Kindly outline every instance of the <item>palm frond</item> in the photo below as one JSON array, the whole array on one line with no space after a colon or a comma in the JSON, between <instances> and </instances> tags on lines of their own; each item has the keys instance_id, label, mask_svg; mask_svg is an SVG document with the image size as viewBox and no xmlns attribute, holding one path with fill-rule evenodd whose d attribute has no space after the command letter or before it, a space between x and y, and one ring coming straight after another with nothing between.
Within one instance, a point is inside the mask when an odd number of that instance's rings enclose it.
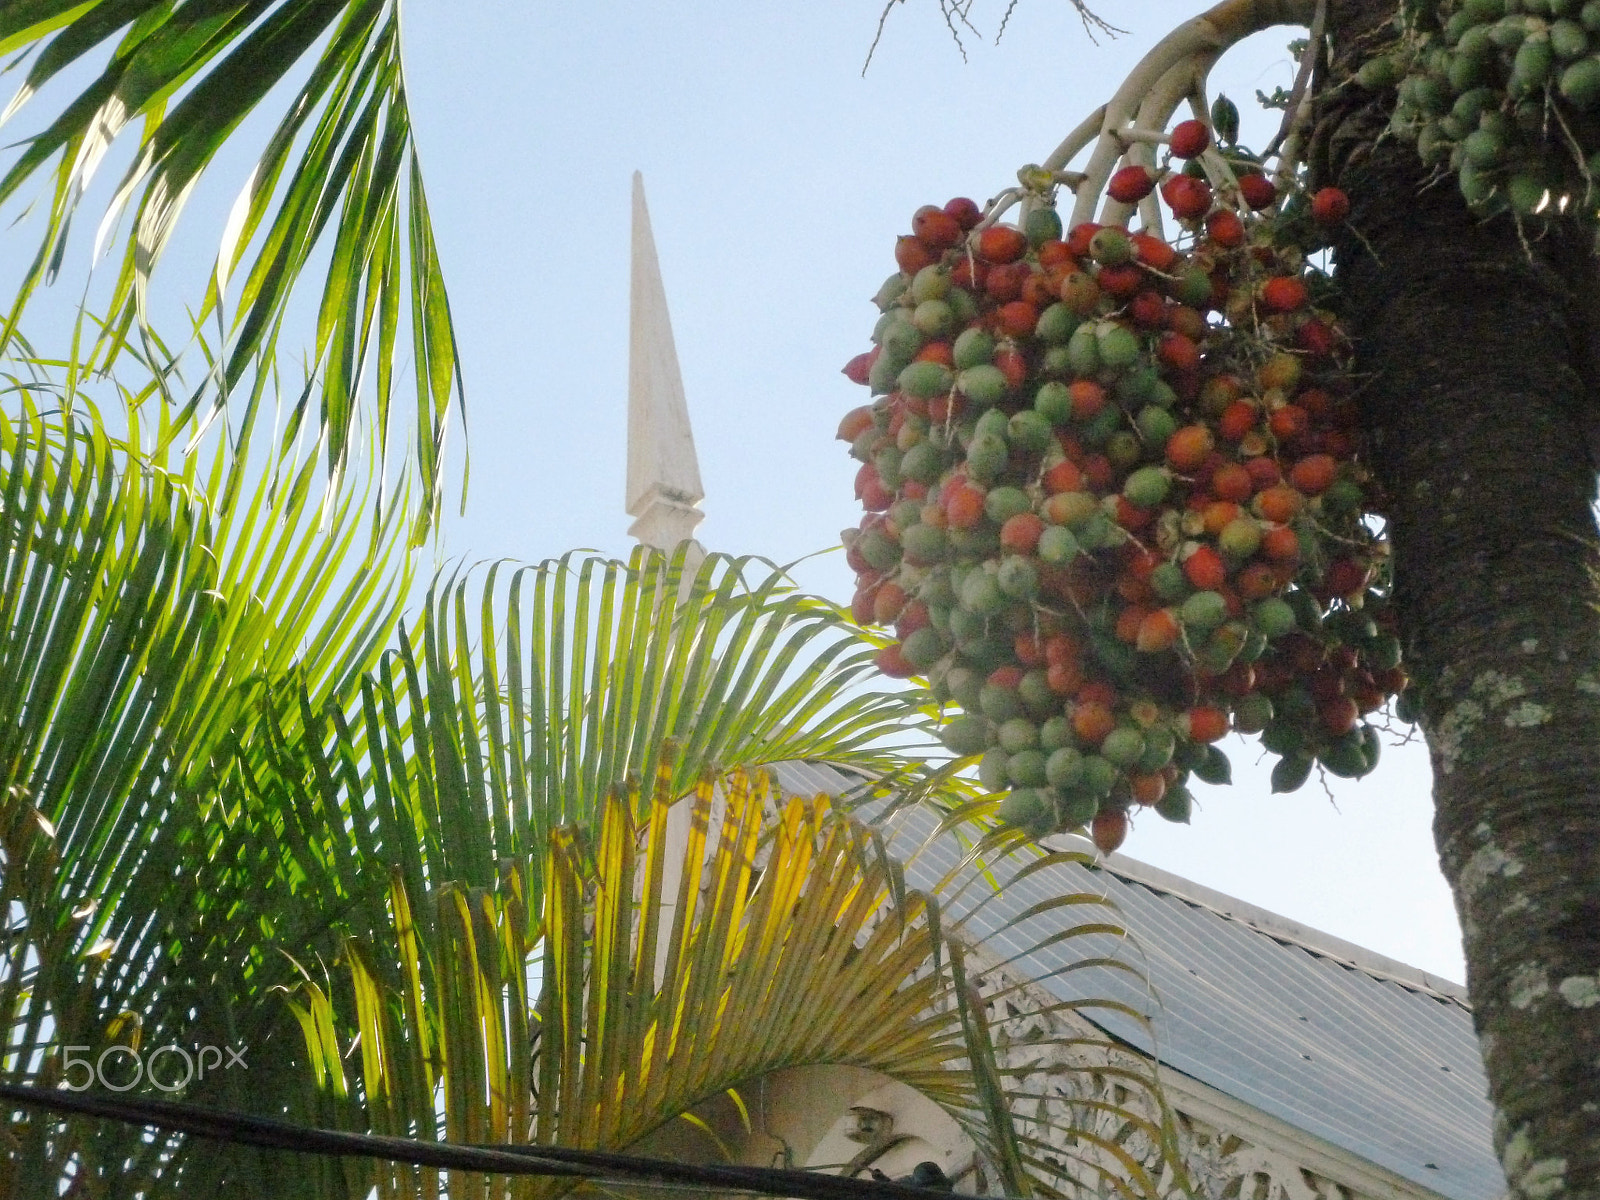
<instances>
[{"instance_id":1,"label":"palm frond","mask_svg":"<svg viewBox=\"0 0 1600 1200\"><path fill-rule=\"evenodd\" d=\"M343 980L303 980L289 1000L304 1034L305 1078L323 1114L343 1125L466 1143L544 1144L627 1151L724 1096L791 1067L833 1065L860 1067L912 1087L948 1112L1005 1181L1007 1194L1062 1195L1063 1158L1079 1166L1078 1183L1148 1198L1159 1194L1158 1179L1121 1146L1131 1131L1160 1140L1162 1105L1150 1073L1122 1068L1131 1101L1111 1109L1122 1127L1114 1136L1038 1116L1033 1096L1008 1091L985 1013L990 1008L966 973L967 950L938 919L939 897L914 890L895 901L889 862L872 851L872 831L838 813L827 798L774 797L764 776L739 773L703 782L678 802L664 767L643 819L638 794L608 797L592 831L562 826L549 835L543 920L531 919L523 874L513 869L489 889L445 884L419 899L433 912L432 934L417 936L411 896L397 870L391 883L392 927L379 944L350 943L342 957ZM488 1181L378 1168L349 1184L387 1197L440 1188L492 1195L559 1196L574 1188L572 1179ZM679 847L667 832L674 802L689 806L688 842ZM685 868L671 887L664 858L682 853ZM1080 1036L1084 1051L1106 1051L1112 1043ZM1081 1072L1108 1069L1089 1052Z\"/></svg>"},{"instance_id":2,"label":"palm frond","mask_svg":"<svg viewBox=\"0 0 1600 1200\"><path fill-rule=\"evenodd\" d=\"M926 775L916 754L932 745L924 696L916 691L885 692L872 687L874 646L850 626L841 609L795 592L786 575L768 563L713 555L687 576L683 559L640 548L627 564L577 553L530 568L489 567L475 591L471 579L442 580L431 594L418 628L404 630L394 653L367 684L361 709L366 760L386 768L377 789L405 793L432 876L488 887L506 858L527 863L533 896L549 831L560 824L592 822L607 792L626 780L651 780L665 767L677 792L687 792L707 770L807 760L830 763L865 780Z\"/></svg>"},{"instance_id":3,"label":"palm frond","mask_svg":"<svg viewBox=\"0 0 1600 1200\"><path fill-rule=\"evenodd\" d=\"M0 824L12 831L3 885L16 903L0 956L0 1072L10 1078L59 1078L65 1046L104 1048L117 1036L143 1036L156 1045L230 1042L228 990L260 964L259 946L296 914L280 896L307 879L298 863L291 873L268 820L231 824L222 817L260 753L240 751L239 730L269 717L292 732L304 714L297 693L321 708L341 697L376 661L395 624L408 573L393 553L405 541L403 525L369 540L357 492L318 493L315 463L252 453L249 440L218 438L215 450L176 455L170 428L147 437L141 407L172 417L155 381L125 402L121 432L113 433L90 404L50 382L50 364L34 361L14 375L0 417ZM84 1171L119 1178L134 1151L153 1161L162 1150L108 1129L76 1142L49 1123L33 1126L18 1174L43 1197ZM250 952L207 962L197 955L218 944Z\"/></svg>"},{"instance_id":4,"label":"palm frond","mask_svg":"<svg viewBox=\"0 0 1600 1200\"><path fill-rule=\"evenodd\" d=\"M166 0L32 0L0 8L0 53L33 52L28 75L0 118L0 126L35 108L35 95L64 71L109 47L109 59L99 73L22 141L0 178L0 204L31 183L47 184L50 196L38 249L0 330L0 349L8 343L35 289L59 273L72 220L93 177L119 138L135 143L134 158L101 220L95 256L132 209L104 333L88 360L109 367L136 324L145 325L151 274L169 247L184 204L223 146L275 88L304 75L236 201L221 238L204 314L237 305L213 400L224 401L276 348L291 297L319 251L330 256L318 308L314 352L327 462L335 475L348 459L362 379L373 377L380 479L387 449L397 347L409 338L416 383L415 415L420 537L437 513L442 492L441 465L450 410L462 397L457 345L409 118L400 52L400 18L397 0L211 0L175 5ZM293 413L299 422L311 387Z\"/></svg>"}]
</instances>

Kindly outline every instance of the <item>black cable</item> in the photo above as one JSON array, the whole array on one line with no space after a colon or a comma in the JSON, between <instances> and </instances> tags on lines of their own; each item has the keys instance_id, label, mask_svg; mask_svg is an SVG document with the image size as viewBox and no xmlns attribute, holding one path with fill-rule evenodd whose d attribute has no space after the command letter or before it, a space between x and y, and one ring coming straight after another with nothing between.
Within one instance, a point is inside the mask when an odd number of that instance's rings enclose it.
<instances>
[{"instance_id":1,"label":"black cable","mask_svg":"<svg viewBox=\"0 0 1600 1200\"><path fill-rule=\"evenodd\" d=\"M463 1145L309 1128L274 1119L216 1110L179 1102L117 1097L0 1083L0 1099L25 1107L106 1119L264 1149L339 1157L364 1157L417 1165L497 1174L582 1177L614 1182L645 1181L816 1200L929 1200L929 1188L893 1181L863 1181L793 1169L698 1165L566 1147L510 1145ZM997 1200L940 1190L952 1200Z\"/></svg>"}]
</instances>

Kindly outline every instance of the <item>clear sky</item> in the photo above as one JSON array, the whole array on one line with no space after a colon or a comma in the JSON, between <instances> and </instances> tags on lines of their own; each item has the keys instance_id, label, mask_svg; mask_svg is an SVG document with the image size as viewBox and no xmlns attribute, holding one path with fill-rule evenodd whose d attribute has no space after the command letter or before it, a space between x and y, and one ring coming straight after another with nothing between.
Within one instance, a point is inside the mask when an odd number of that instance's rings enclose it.
<instances>
[{"instance_id":1,"label":"clear sky","mask_svg":"<svg viewBox=\"0 0 1600 1200\"><path fill-rule=\"evenodd\" d=\"M1020 0L998 45L993 41L1006 0L975 2L965 64L933 0L910 0L891 11L870 70L861 70L880 15L871 0L819 0L806 4L601 5L555 0L544 4L415 2L406 8L408 76L418 134L464 349L473 465L467 517L447 523L446 556L540 558L580 545L621 553L628 547L623 509L629 189L632 170L643 171L707 493L701 539L709 548L791 561L833 545L859 514L852 497L853 462L832 435L841 413L864 400L838 369L866 345L876 312L867 300L893 266L892 247L918 205L968 194L981 202L1013 181L1017 167L1044 157L1164 32L1201 9L1187 0L1100 1L1101 14L1129 32L1096 47L1065 0ZM1387 750L1381 767L1361 783L1271 797L1256 750L1234 741L1235 786L1204 790L1191 828L1143 817L1123 849L1133 856L1453 980L1462 978L1458 926L1433 850L1428 759L1419 739ZM1286 28L1255 37L1223 61L1213 80L1245 109L1247 132L1272 124L1249 100L1293 78ZM798 568L804 586L844 602L852 579L838 552Z\"/></svg>"},{"instance_id":2,"label":"clear sky","mask_svg":"<svg viewBox=\"0 0 1600 1200\"><path fill-rule=\"evenodd\" d=\"M1099 0L1098 10L1127 34L1095 46L1066 0L1019 0L998 46L993 40L1008 0L974 0L964 62L934 0L907 0L890 11L871 69L861 74L880 16L875 0L812 0L804 5L706 0L694 5L415 0L403 5L408 92L464 357L472 467L467 514L447 519L439 561L539 560L578 546L623 554L630 178L643 171L707 495L701 540L708 548L790 562L829 549L859 516L851 488L856 465L833 435L841 414L865 399L838 371L867 342L876 314L868 299L893 267L892 246L919 205L966 194L981 202L1014 181L1018 166L1044 158L1166 31L1201 10L1193 0ZM1273 798L1256 751L1234 740L1235 786L1203 789L1191 828L1142 817L1124 848L1132 856L1450 979L1462 978L1458 926L1433 852L1427 759L1419 739L1387 750L1381 767L1364 781ZM1250 103L1256 89L1290 84L1289 29L1260 34L1224 60L1212 80L1244 109L1246 141L1264 142L1275 122ZM187 269L203 271L252 154L223 160L221 181L202 187L179 230L196 248ZM805 588L847 602L853 580L837 550L795 569ZM76 303L83 276L65 272L44 327ZM177 312L189 289L177 286L157 301ZM108 191L121 171L115 154L96 187Z\"/></svg>"}]
</instances>

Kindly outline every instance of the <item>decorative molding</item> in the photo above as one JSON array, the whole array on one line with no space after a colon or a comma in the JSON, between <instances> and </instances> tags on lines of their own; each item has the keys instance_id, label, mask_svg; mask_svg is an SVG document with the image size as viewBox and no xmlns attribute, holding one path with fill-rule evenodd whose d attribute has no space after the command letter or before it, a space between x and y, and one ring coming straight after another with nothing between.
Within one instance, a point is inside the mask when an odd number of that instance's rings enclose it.
<instances>
[{"instance_id":1,"label":"decorative molding","mask_svg":"<svg viewBox=\"0 0 1600 1200\"><path fill-rule=\"evenodd\" d=\"M1151 1077L1152 1063L1140 1053L1110 1040L1085 1017L1044 1012L1053 999L1022 988L1002 970L984 972L978 990L989 1002L988 1018L995 1035L998 1064L1018 1092L1037 1097L1035 1121L1019 1123L1019 1133L1060 1147L1060 1189L1099 1191L1102 1177L1123 1177L1127 1169L1112 1152L1088 1138L1062 1132L1072 1127L1114 1144L1156 1178L1163 1194L1180 1192L1173 1168L1144 1129L1125 1120L1129 1109L1157 1123L1160 1114L1137 1080ZM1209 1200L1440 1200L1436 1193L1169 1068L1160 1069L1159 1083L1175 1122L1179 1156L1196 1194Z\"/></svg>"}]
</instances>

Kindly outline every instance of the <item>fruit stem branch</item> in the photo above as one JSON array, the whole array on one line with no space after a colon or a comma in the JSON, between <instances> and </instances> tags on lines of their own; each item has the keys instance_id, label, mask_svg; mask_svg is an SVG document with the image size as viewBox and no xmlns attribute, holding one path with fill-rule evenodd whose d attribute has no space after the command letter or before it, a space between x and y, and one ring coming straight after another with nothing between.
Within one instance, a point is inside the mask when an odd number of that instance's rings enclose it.
<instances>
[{"instance_id":1,"label":"fruit stem branch","mask_svg":"<svg viewBox=\"0 0 1600 1200\"><path fill-rule=\"evenodd\" d=\"M1279 24L1307 25L1314 20L1319 0L1224 0L1209 11L1181 25L1154 47L1127 77L1110 102L1099 111L1099 137L1085 171L1085 186L1079 186L1069 227L1092 219L1097 201L1119 160L1127 153L1130 139L1140 146L1149 144L1129 135L1131 129L1149 130L1153 123L1135 116L1168 103L1168 87L1177 89L1164 116L1169 117L1183 97L1200 86L1211 67L1224 52L1244 37ZM1048 168L1061 168L1094 137L1090 119L1073 132L1044 165Z\"/></svg>"}]
</instances>

